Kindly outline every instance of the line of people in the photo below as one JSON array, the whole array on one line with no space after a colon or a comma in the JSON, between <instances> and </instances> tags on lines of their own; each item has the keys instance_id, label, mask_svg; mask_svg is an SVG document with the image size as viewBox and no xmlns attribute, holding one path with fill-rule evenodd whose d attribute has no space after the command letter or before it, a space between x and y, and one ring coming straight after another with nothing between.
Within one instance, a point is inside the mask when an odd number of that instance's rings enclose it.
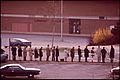
<instances>
[{"instance_id":1,"label":"line of people","mask_svg":"<svg viewBox=\"0 0 120 80\"><path fill-rule=\"evenodd\" d=\"M96 51L95 51L93 46L91 50L88 50L88 46L87 45L83 51L82 50L79 45L77 51L78 55L78 61L81 62L81 57L83 57L82 53L84 53L85 61L86 62L88 62L88 58L90 54L92 58L91 62L93 62L94 56L97 56L98 62L101 62L101 58L102 58L102 62L105 63L106 54L108 53L106 49L105 48L104 46L102 50L99 45ZM22 58L23 55L23 59L25 61L26 61L27 53L27 52L29 53L30 61L34 60L33 59L33 54L36 61L39 56L39 60L42 61L43 53L43 47L42 47L39 49L38 49L35 47L34 51L31 47L31 45L27 50L27 46L24 47L22 51L22 49L21 46L18 46L18 54L19 60L23 60L20 58ZM46 61L49 61L49 58L51 55L52 52L52 61L60 61L58 60L59 54L59 50L58 46L56 46L56 49L54 45L51 49L48 44L46 50L45 48L46 52ZM75 49L73 46L69 51L66 47L64 50L64 60L67 61L67 58L70 57L71 57L71 62L73 62L75 55ZM114 55L115 51L112 45L111 44L110 54L108 54L110 57L110 62L112 63L114 59ZM16 60L16 55L17 55L16 53L17 49L14 45L11 49L13 58L13 60Z\"/></svg>"},{"instance_id":2,"label":"line of people","mask_svg":"<svg viewBox=\"0 0 120 80\"><path fill-rule=\"evenodd\" d=\"M28 52L29 54L30 61L34 60L33 59L33 54L34 56L35 62L39 56L39 60L42 61L43 53L43 47L42 47L39 49L38 50L36 46L35 49L32 49L30 45L29 47L28 50L26 45L23 49L23 51L21 47L22 46L18 46L18 54L19 60L22 60L22 56L23 56L23 60L26 61L27 55ZM58 61L59 53L58 45L55 49L55 46L53 46L52 51L52 61L55 61L55 57L56 57L56 61ZM12 46L11 50L12 52L12 58L15 62L16 61L17 49L17 47L16 46ZM48 44L46 50L46 54L47 58L46 56L46 61L49 61L49 57L51 56L51 49L50 49Z\"/></svg>"},{"instance_id":3,"label":"line of people","mask_svg":"<svg viewBox=\"0 0 120 80\"><path fill-rule=\"evenodd\" d=\"M77 51L78 53L78 61L81 62L81 57L83 56L82 53L84 53L85 61L86 62L88 62L88 59L89 55L91 55L92 59L91 62L93 62L93 59L96 54L97 58L97 62L101 62L101 58L102 58L102 62L105 63L106 54L108 53L106 49L105 48L104 46L102 50L99 45L96 51L95 51L93 46L91 50L92 51L88 50L87 45L83 52L82 51L80 48L80 47L79 45ZM110 54L108 54L110 58L110 62L113 63L115 50L114 49L112 45L111 44ZM71 62L73 62L75 55L75 51L74 47L70 50ZM69 51L66 47L64 51L65 55L65 61L67 61L67 59L69 56ZM92 54L90 54L90 53L91 53Z\"/></svg>"}]
</instances>

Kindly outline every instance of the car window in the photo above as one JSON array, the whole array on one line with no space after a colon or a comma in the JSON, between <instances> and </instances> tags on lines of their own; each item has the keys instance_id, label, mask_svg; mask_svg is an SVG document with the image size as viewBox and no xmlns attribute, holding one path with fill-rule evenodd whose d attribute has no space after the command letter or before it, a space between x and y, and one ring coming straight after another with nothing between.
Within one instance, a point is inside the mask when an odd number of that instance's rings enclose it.
<instances>
[{"instance_id":1,"label":"car window","mask_svg":"<svg viewBox=\"0 0 120 80\"><path fill-rule=\"evenodd\" d=\"M7 71L21 71L22 69L18 66L12 66L8 68Z\"/></svg>"},{"instance_id":2,"label":"car window","mask_svg":"<svg viewBox=\"0 0 120 80\"><path fill-rule=\"evenodd\" d=\"M8 67L7 71L13 71L14 70L13 67Z\"/></svg>"},{"instance_id":3,"label":"car window","mask_svg":"<svg viewBox=\"0 0 120 80\"><path fill-rule=\"evenodd\" d=\"M22 71L22 70L19 66L15 66L13 67L14 71Z\"/></svg>"}]
</instances>

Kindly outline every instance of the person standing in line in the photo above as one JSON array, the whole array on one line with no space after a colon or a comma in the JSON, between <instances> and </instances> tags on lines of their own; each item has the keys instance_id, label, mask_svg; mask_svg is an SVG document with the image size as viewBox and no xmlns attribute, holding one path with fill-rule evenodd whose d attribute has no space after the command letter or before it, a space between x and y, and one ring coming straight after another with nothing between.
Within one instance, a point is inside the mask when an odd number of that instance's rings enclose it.
<instances>
[{"instance_id":1,"label":"person standing in line","mask_svg":"<svg viewBox=\"0 0 120 80\"><path fill-rule=\"evenodd\" d=\"M32 61L33 53L33 49L31 48L31 44L28 50L30 59L30 61Z\"/></svg>"},{"instance_id":2,"label":"person standing in line","mask_svg":"<svg viewBox=\"0 0 120 80\"><path fill-rule=\"evenodd\" d=\"M52 61L55 61L55 46L53 46L52 51Z\"/></svg>"},{"instance_id":3,"label":"person standing in line","mask_svg":"<svg viewBox=\"0 0 120 80\"><path fill-rule=\"evenodd\" d=\"M101 54L101 49L99 45L96 51L98 62L101 62L101 56L102 52Z\"/></svg>"},{"instance_id":4,"label":"person standing in line","mask_svg":"<svg viewBox=\"0 0 120 80\"><path fill-rule=\"evenodd\" d=\"M18 47L18 56L20 61L21 61L22 55L22 50L20 44Z\"/></svg>"},{"instance_id":5,"label":"person standing in line","mask_svg":"<svg viewBox=\"0 0 120 80\"><path fill-rule=\"evenodd\" d=\"M70 50L71 54L71 61L72 63L74 58L75 52L74 47Z\"/></svg>"},{"instance_id":6,"label":"person standing in line","mask_svg":"<svg viewBox=\"0 0 120 80\"><path fill-rule=\"evenodd\" d=\"M102 57L102 62L105 63L106 54L107 52L104 46L102 50L101 49Z\"/></svg>"},{"instance_id":7,"label":"person standing in line","mask_svg":"<svg viewBox=\"0 0 120 80\"><path fill-rule=\"evenodd\" d=\"M114 49L112 45L111 44L110 56L110 62L113 63L115 50Z\"/></svg>"},{"instance_id":8,"label":"person standing in line","mask_svg":"<svg viewBox=\"0 0 120 80\"><path fill-rule=\"evenodd\" d=\"M58 61L59 54L59 50L57 45L56 50L56 61Z\"/></svg>"},{"instance_id":9,"label":"person standing in line","mask_svg":"<svg viewBox=\"0 0 120 80\"><path fill-rule=\"evenodd\" d=\"M16 52L17 48L14 46L12 46L11 50L12 52L13 60L16 61Z\"/></svg>"},{"instance_id":10,"label":"person standing in line","mask_svg":"<svg viewBox=\"0 0 120 80\"><path fill-rule=\"evenodd\" d=\"M86 49L85 47L84 52L85 62L87 62L87 58L89 57L89 51L86 45Z\"/></svg>"},{"instance_id":11,"label":"person standing in line","mask_svg":"<svg viewBox=\"0 0 120 80\"><path fill-rule=\"evenodd\" d=\"M36 58L38 58L38 51L36 47L35 46L34 52L34 56L36 62Z\"/></svg>"},{"instance_id":12,"label":"person standing in line","mask_svg":"<svg viewBox=\"0 0 120 80\"><path fill-rule=\"evenodd\" d=\"M23 60L26 61L27 53L27 46L25 46L23 50Z\"/></svg>"},{"instance_id":13,"label":"person standing in line","mask_svg":"<svg viewBox=\"0 0 120 80\"><path fill-rule=\"evenodd\" d=\"M49 61L50 51L49 45L47 45L46 52L46 57L47 55L46 61Z\"/></svg>"},{"instance_id":14,"label":"person standing in line","mask_svg":"<svg viewBox=\"0 0 120 80\"><path fill-rule=\"evenodd\" d=\"M42 61L43 53L42 48L42 46L39 50L40 61Z\"/></svg>"},{"instance_id":15,"label":"person standing in line","mask_svg":"<svg viewBox=\"0 0 120 80\"><path fill-rule=\"evenodd\" d=\"M3 48L5 52L5 53L9 53L9 47L8 46L4 46L4 48Z\"/></svg>"},{"instance_id":16,"label":"person standing in line","mask_svg":"<svg viewBox=\"0 0 120 80\"><path fill-rule=\"evenodd\" d=\"M92 47L91 54L92 58L91 62L93 62L93 59L95 55L94 47Z\"/></svg>"},{"instance_id":17,"label":"person standing in line","mask_svg":"<svg viewBox=\"0 0 120 80\"><path fill-rule=\"evenodd\" d=\"M81 58L82 56L80 46L78 46L78 54L79 62L81 62Z\"/></svg>"},{"instance_id":18,"label":"person standing in line","mask_svg":"<svg viewBox=\"0 0 120 80\"><path fill-rule=\"evenodd\" d=\"M67 63L67 59L69 56L69 52L67 48L65 48L64 51L65 60Z\"/></svg>"}]
</instances>

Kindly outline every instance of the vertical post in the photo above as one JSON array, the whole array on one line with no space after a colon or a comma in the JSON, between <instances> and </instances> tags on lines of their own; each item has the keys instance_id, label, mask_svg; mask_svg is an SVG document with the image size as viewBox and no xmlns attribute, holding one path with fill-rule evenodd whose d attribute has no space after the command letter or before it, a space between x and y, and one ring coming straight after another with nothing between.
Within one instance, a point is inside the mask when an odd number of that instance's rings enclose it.
<instances>
[{"instance_id":1,"label":"vertical post","mask_svg":"<svg viewBox=\"0 0 120 80\"><path fill-rule=\"evenodd\" d=\"M53 30L52 39L52 46L53 48L54 36L55 30L55 26L53 26Z\"/></svg>"},{"instance_id":2,"label":"vertical post","mask_svg":"<svg viewBox=\"0 0 120 80\"><path fill-rule=\"evenodd\" d=\"M10 37L9 39L9 61L11 57L10 54Z\"/></svg>"},{"instance_id":3,"label":"vertical post","mask_svg":"<svg viewBox=\"0 0 120 80\"><path fill-rule=\"evenodd\" d=\"M52 37L52 48L54 44L54 39L55 27L55 16L56 12L55 7L56 9L55 2L56 1L53 1L53 5L55 5L51 8L53 8L53 13L54 11L53 15L54 17L52 21L53 27L52 34L53 32Z\"/></svg>"},{"instance_id":4,"label":"vertical post","mask_svg":"<svg viewBox=\"0 0 120 80\"><path fill-rule=\"evenodd\" d=\"M63 41L63 0L61 0L61 41Z\"/></svg>"}]
</instances>

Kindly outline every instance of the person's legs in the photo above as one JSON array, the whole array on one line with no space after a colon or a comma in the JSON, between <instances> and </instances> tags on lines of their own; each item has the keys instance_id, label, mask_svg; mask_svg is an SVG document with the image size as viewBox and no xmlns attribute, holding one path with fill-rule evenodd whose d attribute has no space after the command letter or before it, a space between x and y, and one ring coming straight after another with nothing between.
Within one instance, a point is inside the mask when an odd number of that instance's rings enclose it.
<instances>
[{"instance_id":1,"label":"person's legs","mask_svg":"<svg viewBox=\"0 0 120 80\"><path fill-rule=\"evenodd\" d=\"M73 56L72 63L74 59L74 58Z\"/></svg>"},{"instance_id":2,"label":"person's legs","mask_svg":"<svg viewBox=\"0 0 120 80\"><path fill-rule=\"evenodd\" d=\"M70 57L72 58L72 63L74 58L74 57Z\"/></svg>"},{"instance_id":3,"label":"person's legs","mask_svg":"<svg viewBox=\"0 0 120 80\"><path fill-rule=\"evenodd\" d=\"M53 58L55 57L52 56L52 62L54 59Z\"/></svg>"},{"instance_id":4,"label":"person's legs","mask_svg":"<svg viewBox=\"0 0 120 80\"><path fill-rule=\"evenodd\" d=\"M21 62L21 56L18 57Z\"/></svg>"},{"instance_id":5,"label":"person's legs","mask_svg":"<svg viewBox=\"0 0 120 80\"><path fill-rule=\"evenodd\" d=\"M85 62L87 62L87 57L85 57Z\"/></svg>"},{"instance_id":6,"label":"person's legs","mask_svg":"<svg viewBox=\"0 0 120 80\"><path fill-rule=\"evenodd\" d=\"M40 57L40 62L41 60L41 55Z\"/></svg>"},{"instance_id":7,"label":"person's legs","mask_svg":"<svg viewBox=\"0 0 120 80\"><path fill-rule=\"evenodd\" d=\"M81 57L79 55L79 63L81 61Z\"/></svg>"},{"instance_id":8,"label":"person's legs","mask_svg":"<svg viewBox=\"0 0 120 80\"><path fill-rule=\"evenodd\" d=\"M101 60L99 55L98 58L98 62L102 61Z\"/></svg>"},{"instance_id":9,"label":"person's legs","mask_svg":"<svg viewBox=\"0 0 120 80\"><path fill-rule=\"evenodd\" d=\"M24 62L25 60L25 55L24 57Z\"/></svg>"},{"instance_id":10,"label":"person's legs","mask_svg":"<svg viewBox=\"0 0 120 80\"><path fill-rule=\"evenodd\" d=\"M47 56L47 61L49 61L49 56Z\"/></svg>"},{"instance_id":11,"label":"person's legs","mask_svg":"<svg viewBox=\"0 0 120 80\"><path fill-rule=\"evenodd\" d=\"M13 61L15 61L15 56L13 54Z\"/></svg>"},{"instance_id":12,"label":"person's legs","mask_svg":"<svg viewBox=\"0 0 120 80\"><path fill-rule=\"evenodd\" d=\"M26 56L24 56L24 60L26 61Z\"/></svg>"},{"instance_id":13,"label":"person's legs","mask_svg":"<svg viewBox=\"0 0 120 80\"><path fill-rule=\"evenodd\" d=\"M73 62L73 57L71 57L71 62Z\"/></svg>"},{"instance_id":14,"label":"person's legs","mask_svg":"<svg viewBox=\"0 0 120 80\"><path fill-rule=\"evenodd\" d=\"M92 56L92 63L93 61L93 54Z\"/></svg>"},{"instance_id":15,"label":"person's legs","mask_svg":"<svg viewBox=\"0 0 120 80\"><path fill-rule=\"evenodd\" d=\"M58 57L56 55L56 61L58 61Z\"/></svg>"},{"instance_id":16,"label":"person's legs","mask_svg":"<svg viewBox=\"0 0 120 80\"><path fill-rule=\"evenodd\" d=\"M55 61L55 55L53 58L53 61Z\"/></svg>"},{"instance_id":17,"label":"person's legs","mask_svg":"<svg viewBox=\"0 0 120 80\"><path fill-rule=\"evenodd\" d=\"M103 63L105 63L105 57L103 57Z\"/></svg>"},{"instance_id":18,"label":"person's legs","mask_svg":"<svg viewBox=\"0 0 120 80\"><path fill-rule=\"evenodd\" d=\"M109 58L111 59L111 63L113 63L113 58Z\"/></svg>"},{"instance_id":19,"label":"person's legs","mask_svg":"<svg viewBox=\"0 0 120 80\"><path fill-rule=\"evenodd\" d=\"M14 59L16 62L16 56L15 54Z\"/></svg>"},{"instance_id":20,"label":"person's legs","mask_svg":"<svg viewBox=\"0 0 120 80\"><path fill-rule=\"evenodd\" d=\"M65 57L65 61L67 61L67 57Z\"/></svg>"}]
</instances>

